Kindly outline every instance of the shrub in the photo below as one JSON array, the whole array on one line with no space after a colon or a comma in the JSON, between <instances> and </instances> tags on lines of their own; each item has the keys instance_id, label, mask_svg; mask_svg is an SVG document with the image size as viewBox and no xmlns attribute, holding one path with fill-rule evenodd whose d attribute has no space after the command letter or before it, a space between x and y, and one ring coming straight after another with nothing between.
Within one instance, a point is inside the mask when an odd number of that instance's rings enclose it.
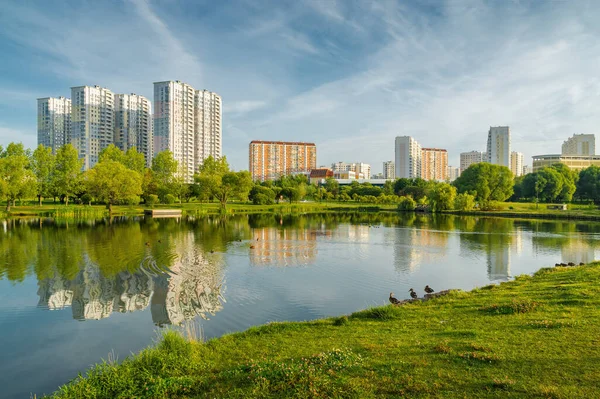
<instances>
[{"instance_id":1,"label":"shrub","mask_svg":"<svg viewBox=\"0 0 600 399\"><path fill-rule=\"evenodd\" d=\"M475 205L475 198L473 195L466 193L461 193L456 196L454 200L454 208L455 210L464 211L468 211L473 209Z\"/></svg>"},{"instance_id":2,"label":"shrub","mask_svg":"<svg viewBox=\"0 0 600 399\"><path fill-rule=\"evenodd\" d=\"M270 205L274 203L274 199L271 198L265 194L261 193L258 193L253 196L253 204L256 205Z\"/></svg>"},{"instance_id":3,"label":"shrub","mask_svg":"<svg viewBox=\"0 0 600 399\"><path fill-rule=\"evenodd\" d=\"M175 203L176 199L176 197L175 196L171 194L167 194L165 197L164 202L167 204L171 204Z\"/></svg>"},{"instance_id":4,"label":"shrub","mask_svg":"<svg viewBox=\"0 0 600 399\"><path fill-rule=\"evenodd\" d=\"M81 198L82 203L89 205L91 205L93 198L89 193L86 193L82 195Z\"/></svg>"},{"instance_id":5,"label":"shrub","mask_svg":"<svg viewBox=\"0 0 600 399\"><path fill-rule=\"evenodd\" d=\"M414 211L416 208L416 202L409 196L402 196L404 197L400 197L398 208L399 211Z\"/></svg>"},{"instance_id":6,"label":"shrub","mask_svg":"<svg viewBox=\"0 0 600 399\"><path fill-rule=\"evenodd\" d=\"M147 196L145 202L148 206L152 206L156 204L156 202L157 204L159 199L157 195L153 194L151 194Z\"/></svg>"}]
</instances>

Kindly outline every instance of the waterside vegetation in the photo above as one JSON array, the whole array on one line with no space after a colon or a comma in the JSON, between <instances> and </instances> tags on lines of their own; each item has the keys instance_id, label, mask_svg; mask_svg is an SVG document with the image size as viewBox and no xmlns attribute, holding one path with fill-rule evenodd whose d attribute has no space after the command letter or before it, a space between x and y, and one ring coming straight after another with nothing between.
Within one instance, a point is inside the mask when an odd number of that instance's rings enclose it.
<instances>
[{"instance_id":1,"label":"waterside vegetation","mask_svg":"<svg viewBox=\"0 0 600 399\"><path fill-rule=\"evenodd\" d=\"M509 282L480 288L469 292L453 291L445 296L422 302L418 301L399 306L390 305L363 310L347 316L306 322L273 323L204 342L185 338L174 331L167 332L156 345L119 363L104 362L58 390L52 397L56 399L75 398L195 398L332 397L499 398L548 398L599 397L600 393L597 383L600 373L597 360L600 355L597 332L600 327L600 263L576 267L543 268L533 276L520 276ZM382 303L387 300L387 293L382 293Z\"/></svg>"}]
</instances>

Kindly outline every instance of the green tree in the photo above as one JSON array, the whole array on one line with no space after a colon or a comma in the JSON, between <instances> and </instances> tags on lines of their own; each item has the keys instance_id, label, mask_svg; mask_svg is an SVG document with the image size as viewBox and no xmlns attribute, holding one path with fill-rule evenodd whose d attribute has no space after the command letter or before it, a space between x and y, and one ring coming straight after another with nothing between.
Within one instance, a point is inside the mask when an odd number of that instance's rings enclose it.
<instances>
[{"instance_id":1,"label":"green tree","mask_svg":"<svg viewBox=\"0 0 600 399\"><path fill-rule=\"evenodd\" d=\"M89 192L99 200L107 204L110 213L112 213L112 206L118 203L125 202L129 203L139 201L139 197L142 193L142 176L138 172L129 169L122 163L108 159L98 163L86 173L86 180Z\"/></svg>"},{"instance_id":2,"label":"green tree","mask_svg":"<svg viewBox=\"0 0 600 399\"><path fill-rule=\"evenodd\" d=\"M556 201L563 191L564 181L563 177L555 168L549 167L545 167L537 172L536 191L537 196L539 196L542 201L549 202Z\"/></svg>"},{"instance_id":3,"label":"green tree","mask_svg":"<svg viewBox=\"0 0 600 399\"><path fill-rule=\"evenodd\" d=\"M130 147L126 152L124 156L124 163L127 168L135 171L143 175L145 171L146 167L146 161L143 153L138 152L136 147Z\"/></svg>"},{"instance_id":4,"label":"green tree","mask_svg":"<svg viewBox=\"0 0 600 399\"><path fill-rule=\"evenodd\" d=\"M69 197L73 196L80 189L82 181L82 172L83 160L79 159L77 151L70 143L58 149L56 156L56 160L52 184L56 194L65 196L65 205L68 205Z\"/></svg>"},{"instance_id":5,"label":"green tree","mask_svg":"<svg viewBox=\"0 0 600 399\"><path fill-rule=\"evenodd\" d=\"M395 193L394 188L394 182L390 181L392 180L387 180L384 184L383 189L383 193L386 195L392 195Z\"/></svg>"},{"instance_id":6,"label":"green tree","mask_svg":"<svg viewBox=\"0 0 600 399\"><path fill-rule=\"evenodd\" d=\"M596 166L591 166L587 168L580 171L578 183L577 184L576 196L581 199L587 199L592 200L597 203L600 199L600 167Z\"/></svg>"},{"instance_id":7,"label":"green tree","mask_svg":"<svg viewBox=\"0 0 600 399\"><path fill-rule=\"evenodd\" d=\"M417 205L413 198L409 196L401 196L398 205L398 210L403 211L413 211L415 210Z\"/></svg>"},{"instance_id":8,"label":"green tree","mask_svg":"<svg viewBox=\"0 0 600 399\"><path fill-rule=\"evenodd\" d=\"M37 184L37 195L40 207L42 204L42 198L50 196L52 192L52 174L55 164L55 157L52 153L52 149L50 147L46 147L40 144L33 153L31 159L31 168L36 178Z\"/></svg>"},{"instance_id":9,"label":"green tree","mask_svg":"<svg viewBox=\"0 0 600 399\"><path fill-rule=\"evenodd\" d=\"M473 195L466 193L463 193L456 195L454 202L454 208L455 210L464 211L468 211L473 209L475 205L475 198Z\"/></svg>"},{"instance_id":10,"label":"green tree","mask_svg":"<svg viewBox=\"0 0 600 399\"><path fill-rule=\"evenodd\" d=\"M453 208L456 195L456 188L447 183L437 183L434 188L430 191L429 202L431 209L435 212L449 210Z\"/></svg>"},{"instance_id":11,"label":"green tree","mask_svg":"<svg viewBox=\"0 0 600 399\"><path fill-rule=\"evenodd\" d=\"M252 180L248 171L235 172L231 171L227 162L226 157L215 159L210 156L204 160L198 174L194 176L195 181L202 186L207 188L213 197L217 199L221 205L221 209L225 211L228 200L232 197L237 197L247 201L248 194L252 187Z\"/></svg>"},{"instance_id":12,"label":"green tree","mask_svg":"<svg viewBox=\"0 0 600 399\"><path fill-rule=\"evenodd\" d=\"M167 194L170 194L176 179L176 174L178 171L178 163L174 158L172 152L167 150L157 153L152 162L152 179L158 195L162 202L165 200Z\"/></svg>"},{"instance_id":13,"label":"green tree","mask_svg":"<svg viewBox=\"0 0 600 399\"><path fill-rule=\"evenodd\" d=\"M122 150L113 144L111 144L100 151L98 161L99 163L105 161L110 160L118 162L124 165L125 161L125 156Z\"/></svg>"},{"instance_id":14,"label":"green tree","mask_svg":"<svg viewBox=\"0 0 600 399\"><path fill-rule=\"evenodd\" d=\"M14 205L15 199L31 196L36 193L36 177L30 168L30 162L26 151L22 143L10 143L5 150L0 147L0 193L7 201L6 212L10 211L11 201Z\"/></svg>"},{"instance_id":15,"label":"green tree","mask_svg":"<svg viewBox=\"0 0 600 399\"><path fill-rule=\"evenodd\" d=\"M576 184L579 179L579 174L574 170L570 169L567 165L561 163L557 163L550 166L555 170L561 175L562 179L562 187L560 192L555 199L559 201L567 202L571 201L576 190Z\"/></svg>"},{"instance_id":16,"label":"green tree","mask_svg":"<svg viewBox=\"0 0 600 399\"><path fill-rule=\"evenodd\" d=\"M335 195L338 195L340 190L338 181L331 177L328 177L325 182L324 188L329 192Z\"/></svg>"},{"instance_id":17,"label":"green tree","mask_svg":"<svg viewBox=\"0 0 600 399\"><path fill-rule=\"evenodd\" d=\"M484 209L488 207L491 201L504 201L512 195L514 182L512 173L508 167L486 163L478 163L470 166L454 181L454 185L460 194L466 192L474 195L481 204Z\"/></svg>"}]
</instances>

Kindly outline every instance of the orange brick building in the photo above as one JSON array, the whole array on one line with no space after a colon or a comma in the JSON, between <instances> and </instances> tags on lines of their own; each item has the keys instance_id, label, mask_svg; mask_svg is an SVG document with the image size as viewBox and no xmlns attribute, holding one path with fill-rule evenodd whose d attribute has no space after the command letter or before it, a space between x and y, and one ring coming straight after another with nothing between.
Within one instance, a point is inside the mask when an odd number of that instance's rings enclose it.
<instances>
[{"instance_id":1,"label":"orange brick building","mask_svg":"<svg viewBox=\"0 0 600 399\"><path fill-rule=\"evenodd\" d=\"M432 180L443 181L447 179L447 175L448 157L447 150L434 148L422 148L421 171L421 177L426 180Z\"/></svg>"},{"instance_id":2,"label":"orange brick building","mask_svg":"<svg viewBox=\"0 0 600 399\"><path fill-rule=\"evenodd\" d=\"M316 167L316 146L314 143L267 141L259 141L255 140L250 143L249 148L249 170L254 181L274 180L284 175L288 175L297 172L309 172Z\"/></svg>"}]
</instances>

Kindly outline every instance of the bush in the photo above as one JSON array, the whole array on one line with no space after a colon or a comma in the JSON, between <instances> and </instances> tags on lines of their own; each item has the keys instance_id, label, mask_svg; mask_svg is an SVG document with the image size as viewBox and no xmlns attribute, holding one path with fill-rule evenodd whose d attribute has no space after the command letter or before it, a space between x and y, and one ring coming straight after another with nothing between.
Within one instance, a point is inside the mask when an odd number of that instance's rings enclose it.
<instances>
[{"instance_id":1,"label":"bush","mask_svg":"<svg viewBox=\"0 0 600 399\"><path fill-rule=\"evenodd\" d=\"M454 208L455 210L464 211L468 211L473 209L475 205L475 198L473 195L466 193L461 193L456 196L454 202Z\"/></svg>"},{"instance_id":2,"label":"bush","mask_svg":"<svg viewBox=\"0 0 600 399\"><path fill-rule=\"evenodd\" d=\"M157 195L153 194L151 194L147 196L145 202L148 206L152 206L156 204L156 202L157 204L159 199Z\"/></svg>"},{"instance_id":3,"label":"bush","mask_svg":"<svg viewBox=\"0 0 600 399\"><path fill-rule=\"evenodd\" d=\"M167 204L171 204L175 203L176 199L176 197L175 196L171 194L167 194L165 197L164 202Z\"/></svg>"},{"instance_id":4,"label":"bush","mask_svg":"<svg viewBox=\"0 0 600 399\"><path fill-rule=\"evenodd\" d=\"M274 199L262 193L258 193L253 196L253 201L252 201L254 205L270 205L274 203Z\"/></svg>"},{"instance_id":5,"label":"bush","mask_svg":"<svg viewBox=\"0 0 600 399\"><path fill-rule=\"evenodd\" d=\"M404 197L400 197L398 208L399 211L414 211L416 208L416 202L409 196L402 196Z\"/></svg>"},{"instance_id":6,"label":"bush","mask_svg":"<svg viewBox=\"0 0 600 399\"><path fill-rule=\"evenodd\" d=\"M93 198L89 193L86 193L82 195L81 198L82 203L86 204L87 205L91 205Z\"/></svg>"}]
</instances>

